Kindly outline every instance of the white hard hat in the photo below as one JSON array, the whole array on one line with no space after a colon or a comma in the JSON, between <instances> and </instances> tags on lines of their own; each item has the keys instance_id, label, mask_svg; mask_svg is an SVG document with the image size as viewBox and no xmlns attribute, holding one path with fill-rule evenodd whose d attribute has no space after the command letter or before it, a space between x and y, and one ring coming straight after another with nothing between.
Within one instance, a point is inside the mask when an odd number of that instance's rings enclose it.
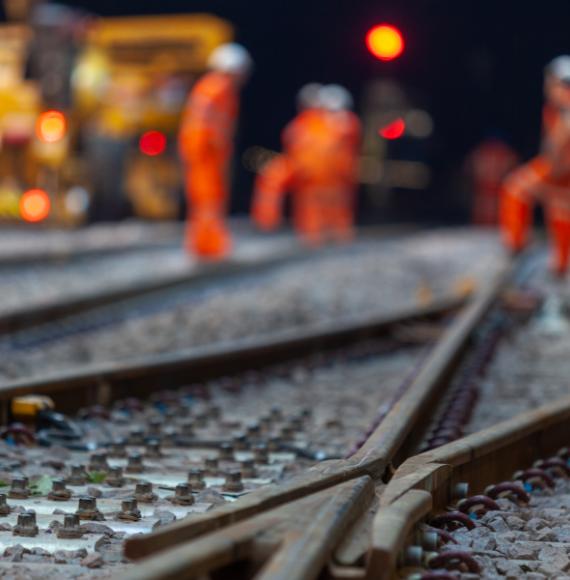
<instances>
[{"instance_id":1,"label":"white hard hat","mask_svg":"<svg viewBox=\"0 0 570 580\"><path fill-rule=\"evenodd\" d=\"M319 97L323 107L330 111L338 111L350 109L353 107L353 100L351 95L347 89L339 85L333 84L325 86L321 89Z\"/></svg>"},{"instance_id":2,"label":"white hard hat","mask_svg":"<svg viewBox=\"0 0 570 580\"><path fill-rule=\"evenodd\" d=\"M300 110L311 108L316 108L321 106L320 95L323 86L319 83L308 83L301 88L297 94L297 105Z\"/></svg>"},{"instance_id":3,"label":"white hard hat","mask_svg":"<svg viewBox=\"0 0 570 580\"><path fill-rule=\"evenodd\" d=\"M562 55L554 59L547 65L546 69L547 73L553 76L557 79L566 84L570 84L570 56L566 55Z\"/></svg>"},{"instance_id":4,"label":"white hard hat","mask_svg":"<svg viewBox=\"0 0 570 580\"><path fill-rule=\"evenodd\" d=\"M229 43L217 47L211 54L208 60L208 67L213 70L246 76L249 74L253 66L253 62L249 53L242 45L235 43Z\"/></svg>"}]
</instances>

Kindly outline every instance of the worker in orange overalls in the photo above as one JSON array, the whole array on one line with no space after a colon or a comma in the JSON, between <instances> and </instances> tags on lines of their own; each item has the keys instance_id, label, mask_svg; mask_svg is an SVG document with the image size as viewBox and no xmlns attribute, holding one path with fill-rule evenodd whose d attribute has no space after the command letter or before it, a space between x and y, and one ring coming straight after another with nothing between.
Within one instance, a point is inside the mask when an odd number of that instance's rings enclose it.
<instances>
[{"instance_id":1,"label":"worker in orange overalls","mask_svg":"<svg viewBox=\"0 0 570 580\"><path fill-rule=\"evenodd\" d=\"M313 84L303 88L299 95L300 112L282 133L284 153L273 158L262 170L256 182L252 214L254 221L263 229L273 229L278 225L281 215L282 200L286 191L292 192L293 220L296 231L310 245L318 245L328 238L340 241L351 239L354 219L354 197L356 177L356 164L360 139L360 124L355 115L348 110L351 100L349 93L340 86L321 87Z\"/></svg>"},{"instance_id":2,"label":"worker in orange overalls","mask_svg":"<svg viewBox=\"0 0 570 580\"><path fill-rule=\"evenodd\" d=\"M553 60L546 68L545 87L546 102L543 109L543 140L540 154L508 176L504 183L501 204L501 226L505 242L512 251L518 252L526 245L532 218L533 201L537 198L543 203L551 241L554 247L552 267L557 275L562 276L567 272L570 255L570 56L562 56Z\"/></svg>"},{"instance_id":3,"label":"worker in orange overalls","mask_svg":"<svg viewBox=\"0 0 570 580\"><path fill-rule=\"evenodd\" d=\"M226 223L229 198L229 165L233 151L233 140L239 104L239 90L249 76L252 66L252 59L244 47L233 43L220 46L211 54L208 65L211 70L198 81L191 91L184 112L179 135L179 150L185 166L185 183L188 206L188 217L185 244L187 251L206 259L220 259L227 255L231 248L231 239Z\"/></svg>"},{"instance_id":4,"label":"worker in orange overalls","mask_svg":"<svg viewBox=\"0 0 570 580\"><path fill-rule=\"evenodd\" d=\"M518 162L518 155L507 143L497 138L487 138L477 145L468 157L466 169L472 181L473 193L472 223L479 226L497 226L499 219L499 202L502 183L507 174L515 168Z\"/></svg>"}]
</instances>

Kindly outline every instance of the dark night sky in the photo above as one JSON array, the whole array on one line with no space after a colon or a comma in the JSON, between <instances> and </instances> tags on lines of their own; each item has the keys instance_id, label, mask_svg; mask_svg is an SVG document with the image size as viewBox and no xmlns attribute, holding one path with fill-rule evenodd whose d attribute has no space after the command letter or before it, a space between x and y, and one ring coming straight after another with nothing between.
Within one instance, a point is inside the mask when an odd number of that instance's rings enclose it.
<instances>
[{"instance_id":1,"label":"dark night sky","mask_svg":"<svg viewBox=\"0 0 570 580\"><path fill-rule=\"evenodd\" d=\"M227 18L236 26L238 40L250 49L256 61L256 70L244 94L242 120L241 147L257 144L278 148L280 129L294 112L294 97L298 88L307 81L339 82L350 88L357 97L367 79L382 75L395 76L418 94L435 119L442 174L459 164L467 151L490 130L506 135L525 158L532 155L537 145L540 123L542 68L554 56L570 52L570 0L377 0L143 0L81 0L64 2L103 15L206 11ZM399 25L405 35L408 47L403 57L395 63L380 63L367 54L362 38L370 26L383 20Z\"/></svg>"}]
</instances>

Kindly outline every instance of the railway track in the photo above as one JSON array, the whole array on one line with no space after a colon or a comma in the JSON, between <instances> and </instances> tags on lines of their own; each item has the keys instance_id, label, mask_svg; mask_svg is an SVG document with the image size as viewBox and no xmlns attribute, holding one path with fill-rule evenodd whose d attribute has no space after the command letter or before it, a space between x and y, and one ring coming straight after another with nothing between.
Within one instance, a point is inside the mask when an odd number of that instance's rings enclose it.
<instances>
[{"instance_id":1,"label":"railway track","mask_svg":"<svg viewBox=\"0 0 570 580\"><path fill-rule=\"evenodd\" d=\"M0 545L6 546L0 568L12 573L19 561L29 576L74 577L88 572L94 576L125 578L182 578L213 574L230 578L316 578L321 573L334 578L372 578L383 571L395 572L396 556L407 545L414 520L409 515L404 532L398 529L394 515L400 507L396 483L415 492L432 466L423 460L464 441L437 447L468 428L464 417L455 431L436 432L434 420L449 419L450 402L457 401L458 377L468 381L489 368L496 346L510 327L502 315L524 317L529 307L519 296L509 308L499 299L513 272L505 268L481 286L471 301L460 308L457 300L397 312L381 319L313 327L312 332L286 331L271 338L250 338L233 351L222 345L157 358L152 364L102 365L57 377L1 384L3 415L9 416L9 402L17 395L36 393L51 394L60 409L73 413L81 407L82 442L90 442L86 449L67 440L68 449L55 448L54 458L7 448L3 467L11 470L7 483L19 469L30 480L17 482L16 496L6 502L13 508L0 532ZM20 529L34 528L33 516L18 512L36 509L37 536L18 536L20 548L13 542ZM45 496L50 492L73 492L56 510ZM134 393L150 395L149 404L128 397ZM424 484L430 490L439 480L439 472ZM426 447L434 448L416 458L408 459ZM121 560L122 548L135 564ZM123 478L122 487L113 487L109 482ZM18 499L22 486L31 497ZM418 522L427 513L417 508ZM387 547L385 538L398 538Z\"/></svg>"},{"instance_id":2,"label":"railway track","mask_svg":"<svg viewBox=\"0 0 570 580\"><path fill-rule=\"evenodd\" d=\"M5 331L0 338L0 379L8 380L59 372L64 367L77 367L104 362L123 362L133 357L150 356L213 344L263 336L268 339L273 333L358 318L383 316L393 309L406 309L415 304L437 301L457 292L462 293L489 269L494 270L498 263L480 256L497 247L494 238L448 234L419 234L407 240L364 241L351 247L315 254L285 254L271 262L255 260L246 264L235 264L206 270L201 277L190 274L108 293L7 316L0 320L0 329ZM465 278L465 267L459 255L474 261L469 277ZM443 251L448 260L439 260L434 256ZM460 246L456 254L450 242Z\"/></svg>"}]
</instances>

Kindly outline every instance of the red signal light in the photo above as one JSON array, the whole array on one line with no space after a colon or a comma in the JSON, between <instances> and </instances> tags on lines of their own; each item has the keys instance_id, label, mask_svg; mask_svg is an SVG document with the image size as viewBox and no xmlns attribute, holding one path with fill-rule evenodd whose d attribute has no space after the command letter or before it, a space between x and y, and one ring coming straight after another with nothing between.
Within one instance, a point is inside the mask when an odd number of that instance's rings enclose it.
<instances>
[{"instance_id":1,"label":"red signal light","mask_svg":"<svg viewBox=\"0 0 570 580\"><path fill-rule=\"evenodd\" d=\"M394 140L402 137L405 131L406 125L404 120L400 117L383 127L379 131L380 136L388 140Z\"/></svg>"},{"instance_id":2,"label":"red signal light","mask_svg":"<svg viewBox=\"0 0 570 580\"><path fill-rule=\"evenodd\" d=\"M65 137L67 129L67 123L64 114L56 110L49 110L39 115L36 124L36 133L38 138L45 143L54 143L60 141Z\"/></svg>"},{"instance_id":3,"label":"red signal light","mask_svg":"<svg viewBox=\"0 0 570 580\"><path fill-rule=\"evenodd\" d=\"M139 148L142 153L149 156L157 156L161 154L166 150L167 140L165 135L159 131L154 130L143 133L139 140Z\"/></svg>"},{"instance_id":4,"label":"red signal light","mask_svg":"<svg viewBox=\"0 0 570 580\"><path fill-rule=\"evenodd\" d=\"M377 58L384 61L390 61L395 59L403 53L404 47L404 40L400 31L394 26L386 24L380 24L370 29L366 36L366 44L369 51Z\"/></svg>"},{"instance_id":5,"label":"red signal light","mask_svg":"<svg viewBox=\"0 0 570 580\"><path fill-rule=\"evenodd\" d=\"M27 191L21 196L19 204L20 215L25 221L33 223L42 221L48 217L50 212L51 206L50 198L46 192L40 189L32 189Z\"/></svg>"}]
</instances>

